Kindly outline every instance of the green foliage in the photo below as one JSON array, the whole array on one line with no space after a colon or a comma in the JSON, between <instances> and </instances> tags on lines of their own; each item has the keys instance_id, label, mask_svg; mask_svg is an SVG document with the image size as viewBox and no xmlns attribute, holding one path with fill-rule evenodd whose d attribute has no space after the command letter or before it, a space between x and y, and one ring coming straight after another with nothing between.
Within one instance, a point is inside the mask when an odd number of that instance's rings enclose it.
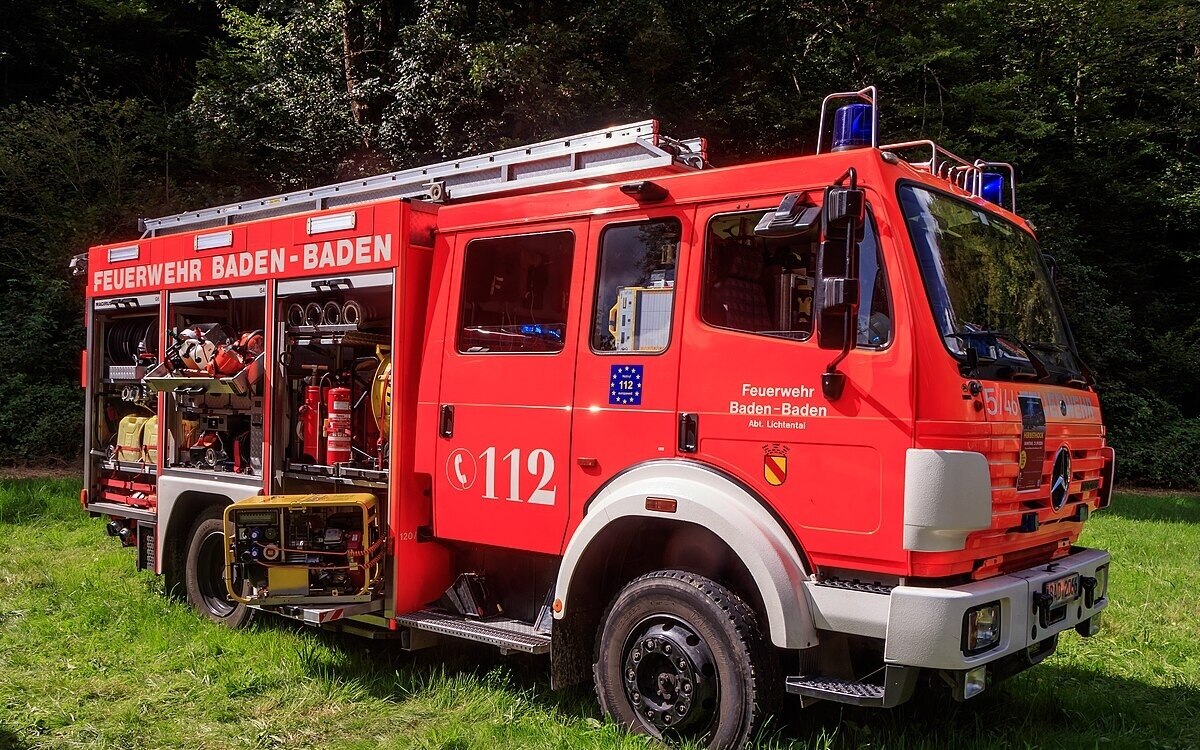
<instances>
[{"instance_id":1,"label":"green foliage","mask_svg":"<svg viewBox=\"0 0 1200 750\"><path fill-rule=\"evenodd\" d=\"M208 164L230 184L264 191L300 187L329 179L355 144L357 135L350 115L349 98L340 63L341 0L309 0L303 3L265 2L253 13L233 3L222 3L223 34L214 40L208 54L197 62L197 83L191 106L182 115L197 133L199 155Z\"/></svg>"},{"instance_id":2,"label":"green foliage","mask_svg":"<svg viewBox=\"0 0 1200 750\"><path fill-rule=\"evenodd\" d=\"M154 215L584 130L627 119L658 116L668 132L706 135L718 164L813 149L817 106L826 92L874 83L881 87L885 140L932 137L958 153L1017 164L1021 210L1040 227L1040 240L1063 270L1059 288L1081 349L1098 376L1123 479L1173 486L1197 486L1200 422L1200 295L1195 293L1200 231L1200 6L1188 0L971 0L931 3L633 0L549 3L487 0L220 0L52 0L36 3L0 0L6 22L0 30L0 258L6 270L0 308L0 382L0 456L15 457L70 454L79 443L76 373L81 299L62 273L67 257L99 241L130 237L137 215Z\"/></svg>"}]
</instances>

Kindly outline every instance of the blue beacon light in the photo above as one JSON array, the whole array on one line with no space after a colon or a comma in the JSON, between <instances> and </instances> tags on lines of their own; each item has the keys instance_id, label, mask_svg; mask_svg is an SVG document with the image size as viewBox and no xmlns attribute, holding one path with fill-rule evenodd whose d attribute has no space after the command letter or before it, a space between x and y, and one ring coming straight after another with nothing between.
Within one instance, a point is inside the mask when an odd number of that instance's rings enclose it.
<instances>
[{"instance_id":1,"label":"blue beacon light","mask_svg":"<svg viewBox=\"0 0 1200 750\"><path fill-rule=\"evenodd\" d=\"M992 172L983 172L981 176L982 180L980 194L983 199L998 205L1002 205L1005 185L1005 179L1003 174Z\"/></svg>"},{"instance_id":2,"label":"blue beacon light","mask_svg":"<svg viewBox=\"0 0 1200 750\"><path fill-rule=\"evenodd\" d=\"M853 103L840 107L835 111L834 116L832 139L832 151L836 152L872 146L873 111L872 105L864 103Z\"/></svg>"}]
</instances>

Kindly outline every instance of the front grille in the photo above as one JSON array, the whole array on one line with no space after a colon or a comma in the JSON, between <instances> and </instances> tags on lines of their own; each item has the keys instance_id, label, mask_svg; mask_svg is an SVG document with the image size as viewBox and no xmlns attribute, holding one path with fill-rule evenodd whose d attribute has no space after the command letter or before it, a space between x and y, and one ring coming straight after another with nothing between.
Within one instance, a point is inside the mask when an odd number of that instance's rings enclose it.
<instances>
[{"instance_id":1,"label":"front grille","mask_svg":"<svg viewBox=\"0 0 1200 750\"><path fill-rule=\"evenodd\" d=\"M999 528L1020 526L1021 516L1032 511L1038 513L1039 520L1043 522L1070 512L1074 504L1081 502L1094 503L1098 496L1104 459L1101 452L1104 443L1101 425L1088 423L1052 423L1047 425L1040 487L1018 492L1017 481L1020 472L1021 424L1016 422L990 423L991 432L982 451L988 460L991 475L994 513ZM1057 514L1052 510L1050 496L1051 473L1055 454L1063 443L1071 449L1071 482L1066 504Z\"/></svg>"},{"instance_id":2,"label":"front grille","mask_svg":"<svg viewBox=\"0 0 1200 750\"><path fill-rule=\"evenodd\" d=\"M933 449L972 451L984 454L989 464L994 513L998 518L995 528L1002 529L1019 526L1021 515L1032 511L1038 512L1040 520L1048 520L1053 514L1049 494L1054 455L1060 445L1067 443L1072 451L1072 478L1067 504L1060 513L1068 512L1072 504L1084 500L1094 503L1099 493L1104 460L1101 450L1104 444L1103 426L1093 423L1052 423L1047 425L1041 484L1037 490L1017 491L1022 426L1020 422L918 422L917 447Z\"/></svg>"}]
</instances>

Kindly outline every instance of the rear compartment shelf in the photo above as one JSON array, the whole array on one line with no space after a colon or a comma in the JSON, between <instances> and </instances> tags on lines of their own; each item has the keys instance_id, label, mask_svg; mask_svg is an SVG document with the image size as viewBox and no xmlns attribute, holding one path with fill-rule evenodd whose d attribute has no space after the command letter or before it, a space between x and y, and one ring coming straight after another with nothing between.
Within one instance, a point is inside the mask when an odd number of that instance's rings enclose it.
<instances>
[{"instance_id":1,"label":"rear compartment shelf","mask_svg":"<svg viewBox=\"0 0 1200 750\"><path fill-rule=\"evenodd\" d=\"M204 394L230 394L238 396L249 396L252 387L262 375L265 354L260 354L242 370L232 377L220 378L208 376L187 376L173 374L165 363L160 363L147 373L143 382L155 392L166 393L177 392L183 394L197 395Z\"/></svg>"},{"instance_id":2,"label":"rear compartment shelf","mask_svg":"<svg viewBox=\"0 0 1200 750\"><path fill-rule=\"evenodd\" d=\"M380 598L372 601L320 606L282 605L263 607L266 611L271 611L286 617L298 620L313 625L320 625L334 622L349 617L382 611L383 602Z\"/></svg>"},{"instance_id":3,"label":"rear compartment shelf","mask_svg":"<svg viewBox=\"0 0 1200 750\"><path fill-rule=\"evenodd\" d=\"M379 470L340 465L289 463L284 473L288 478L372 488L388 488L389 471Z\"/></svg>"},{"instance_id":4,"label":"rear compartment shelf","mask_svg":"<svg viewBox=\"0 0 1200 750\"><path fill-rule=\"evenodd\" d=\"M335 345L356 346L386 346L390 344L390 335L361 331L357 325L351 324L316 326L303 326L287 327L286 332L289 343L296 346L322 345L327 346Z\"/></svg>"},{"instance_id":5,"label":"rear compartment shelf","mask_svg":"<svg viewBox=\"0 0 1200 750\"><path fill-rule=\"evenodd\" d=\"M122 518L126 518L155 525L157 519L156 511L117 503L101 502L89 502L86 508L87 512Z\"/></svg>"},{"instance_id":6,"label":"rear compartment shelf","mask_svg":"<svg viewBox=\"0 0 1200 750\"><path fill-rule=\"evenodd\" d=\"M128 473L146 475L155 475L157 470L155 465L141 462L120 461L108 458L103 458L98 465L102 470L117 471ZM93 454L98 453L93 450Z\"/></svg>"}]
</instances>

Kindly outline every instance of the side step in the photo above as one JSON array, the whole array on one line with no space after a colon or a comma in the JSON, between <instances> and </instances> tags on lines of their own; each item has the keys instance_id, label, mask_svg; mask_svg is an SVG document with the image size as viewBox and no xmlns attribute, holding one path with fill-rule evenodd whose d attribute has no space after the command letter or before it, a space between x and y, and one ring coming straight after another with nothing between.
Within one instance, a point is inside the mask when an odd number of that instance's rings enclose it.
<instances>
[{"instance_id":1,"label":"side step","mask_svg":"<svg viewBox=\"0 0 1200 750\"><path fill-rule=\"evenodd\" d=\"M884 703L885 691L884 686L820 676L798 676L788 678L786 682L786 691L810 698L815 698L861 706L882 707Z\"/></svg>"},{"instance_id":2,"label":"side step","mask_svg":"<svg viewBox=\"0 0 1200 750\"><path fill-rule=\"evenodd\" d=\"M499 647L503 653L514 651L535 654L549 653L552 637L547 633L538 632L533 625L508 618L490 618L486 620L465 617L435 610L426 609L396 617L399 625L432 633L485 643Z\"/></svg>"},{"instance_id":3,"label":"side step","mask_svg":"<svg viewBox=\"0 0 1200 750\"><path fill-rule=\"evenodd\" d=\"M920 670L916 668L897 665L886 665L884 675L884 684L880 685L817 675L787 677L786 689L789 693L798 694L804 699L825 700L845 704L868 707L891 708L907 701L912 695L915 689Z\"/></svg>"}]
</instances>

